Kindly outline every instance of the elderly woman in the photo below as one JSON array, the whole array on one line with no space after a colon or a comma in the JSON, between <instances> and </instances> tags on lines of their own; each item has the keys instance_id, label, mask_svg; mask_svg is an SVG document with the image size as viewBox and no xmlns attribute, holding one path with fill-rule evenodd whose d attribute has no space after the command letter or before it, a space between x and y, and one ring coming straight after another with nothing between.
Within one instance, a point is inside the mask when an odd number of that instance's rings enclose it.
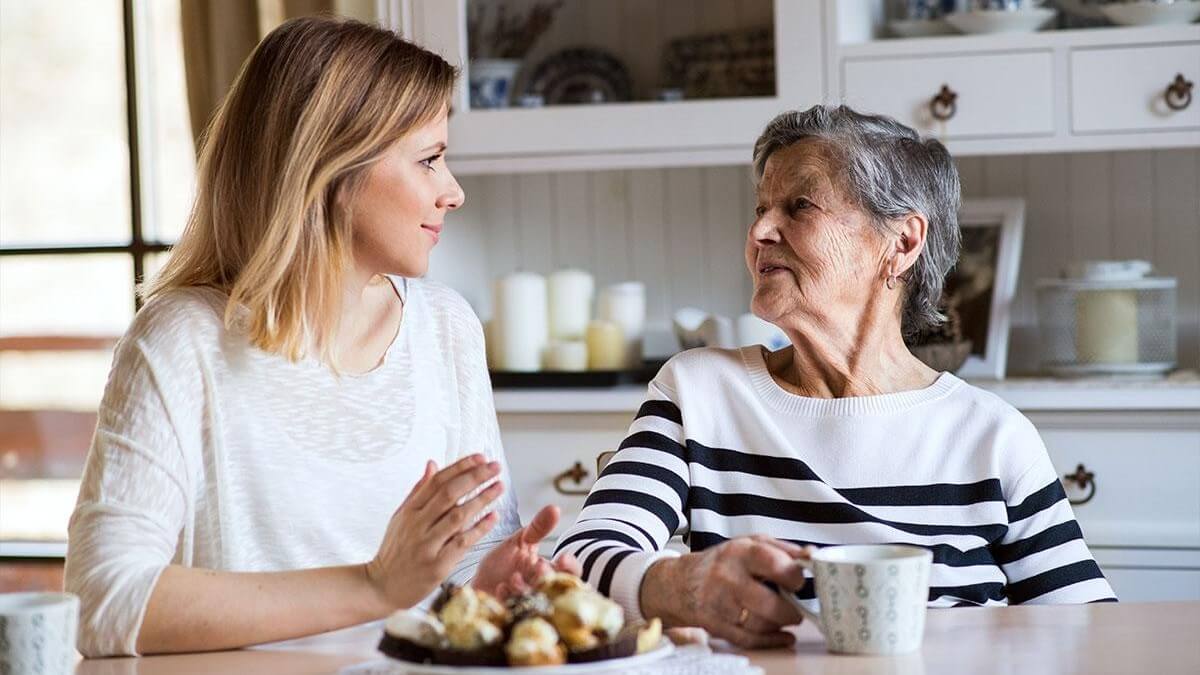
<instances>
[{"instance_id":1,"label":"elderly woman","mask_svg":"<svg viewBox=\"0 0 1200 675\"><path fill-rule=\"evenodd\" d=\"M697 626L747 648L785 645L793 638L780 628L800 621L797 613L768 587L769 583L813 597L797 562L806 545L902 543L925 547L934 554L929 606L1114 601L1114 594L1090 554L1038 433L1028 420L996 396L927 366L907 351L903 335L942 322L938 308L945 278L959 252L960 184L946 147L886 117L863 115L847 108L818 107L777 116L758 139L754 151L757 204L744 251L754 286L752 310L787 333L793 345L772 353L758 347L689 350L671 359L657 375L619 451L596 483L577 522L559 539L558 554L573 553L582 563L586 578L636 617L661 617L668 626ZM664 547L673 534L682 532L692 552L681 555Z\"/></svg>"}]
</instances>

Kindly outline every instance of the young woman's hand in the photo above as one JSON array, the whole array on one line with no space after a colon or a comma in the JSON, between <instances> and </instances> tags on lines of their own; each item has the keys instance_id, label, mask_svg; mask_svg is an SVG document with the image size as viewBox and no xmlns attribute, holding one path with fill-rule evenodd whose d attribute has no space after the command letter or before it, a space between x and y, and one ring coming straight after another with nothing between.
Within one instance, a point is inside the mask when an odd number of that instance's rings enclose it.
<instances>
[{"instance_id":1,"label":"young woman's hand","mask_svg":"<svg viewBox=\"0 0 1200 675\"><path fill-rule=\"evenodd\" d=\"M501 469L497 462L487 462L482 455L476 454L465 458L440 471L432 461L427 463L425 473L391 518L377 554L366 566L367 579L388 611L414 606L439 586L471 547L495 526L499 516L492 512L475 522L475 517L504 492L499 480L460 505L459 501L499 474Z\"/></svg>"},{"instance_id":2,"label":"young woman's hand","mask_svg":"<svg viewBox=\"0 0 1200 675\"><path fill-rule=\"evenodd\" d=\"M579 575L582 569L573 556L565 555L556 560L553 564L540 556L538 550L539 543L555 529L560 517L559 509L555 506L547 506L540 510L531 521L491 551L484 557L472 582L474 588L486 591L502 599L509 595L523 593L536 581L553 570L561 571Z\"/></svg>"}]
</instances>

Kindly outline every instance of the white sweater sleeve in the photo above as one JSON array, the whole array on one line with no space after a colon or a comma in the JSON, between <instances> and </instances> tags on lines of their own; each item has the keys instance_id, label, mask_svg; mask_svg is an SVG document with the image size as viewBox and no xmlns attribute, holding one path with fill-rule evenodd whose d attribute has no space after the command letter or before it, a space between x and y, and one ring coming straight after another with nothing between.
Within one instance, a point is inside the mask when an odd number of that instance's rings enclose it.
<instances>
[{"instance_id":1,"label":"white sweater sleeve","mask_svg":"<svg viewBox=\"0 0 1200 675\"><path fill-rule=\"evenodd\" d=\"M1011 441L1024 447L1012 449L1012 455L1033 457L1032 463L1004 489L1009 524L1005 535L992 552L1008 579L1006 594L1011 604L1068 604L1115 601L1115 595L1089 550L1058 475L1036 430L1028 421L1022 419Z\"/></svg>"},{"instance_id":2,"label":"white sweater sleeve","mask_svg":"<svg viewBox=\"0 0 1200 675\"><path fill-rule=\"evenodd\" d=\"M620 604L630 620L641 620L640 589L646 570L656 561L679 554L664 547L672 536L686 527L684 508L690 486L682 419L676 396L669 384L670 368L669 363L649 386L647 396L618 451L595 482L575 524L559 538L555 556L570 552L581 562L584 580Z\"/></svg>"},{"instance_id":3,"label":"white sweater sleeve","mask_svg":"<svg viewBox=\"0 0 1200 675\"><path fill-rule=\"evenodd\" d=\"M79 497L69 524L69 539L64 586L82 599L78 648L85 656L136 655L136 641L150 594L159 576L174 557L183 524L189 512L189 480L181 447L156 374L137 339L124 339L119 346L98 413L98 423L83 476Z\"/></svg>"},{"instance_id":4,"label":"white sweater sleeve","mask_svg":"<svg viewBox=\"0 0 1200 675\"><path fill-rule=\"evenodd\" d=\"M450 574L448 581L464 585L473 577L482 558L493 548L521 527L518 506L500 435L485 353L485 340L481 323L468 303L459 294L439 284L427 284L430 301L438 303L448 319L448 341L443 346L453 367L458 407L460 411L459 426L460 440L458 450L459 457L481 452L488 460L500 462L502 469L499 479L506 489L493 508L499 519L492 531L473 546Z\"/></svg>"}]
</instances>

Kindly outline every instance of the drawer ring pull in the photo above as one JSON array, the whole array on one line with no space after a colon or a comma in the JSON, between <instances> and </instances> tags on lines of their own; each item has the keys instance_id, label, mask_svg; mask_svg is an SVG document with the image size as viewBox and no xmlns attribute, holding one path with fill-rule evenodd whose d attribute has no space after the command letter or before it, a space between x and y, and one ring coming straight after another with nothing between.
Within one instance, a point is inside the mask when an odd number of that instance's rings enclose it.
<instances>
[{"instance_id":1,"label":"drawer ring pull","mask_svg":"<svg viewBox=\"0 0 1200 675\"><path fill-rule=\"evenodd\" d=\"M564 484L568 481L573 482L577 487L589 474L586 468L577 460L572 467L558 474L553 480L554 488L561 494L571 496L585 496L589 494L591 488L566 487Z\"/></svg>"},{"instance_id":2,"label":"drawer ring pull","mask_svg":"<svg viewBox=\"0 0 1200 675\"><path fill-rule=\"evenodd\" d=\"M1096 492L1096 484L1094 472L1088 471L1083 464L1079 464L1074 472L1063 475L1064 482L1075 483L1081 490L1088 489L1087 495L1080 499L1068 499L1069 503L1076 506L1082 505L1092 500Z\"/></svg>"},{"instance_id":3,"label":"drawer ring pull","mask_svg":"<svg viewBox=\"0 0 1200 675\"><path fill-rule=\"evenodd\" d=\"M1192 102L1194 83L1185 79L1182 73L1177 73L1176 77L1168 86L1164 94L1165 101L1169 108L1178 111L1186 109Z\"/></svg>"},{"instance_id":4,"label":"drawer ring pull","mask_svg":"<svg viewBox=\"0 0 1200 675\"><path fill-rule=\"evenodd\" d=\"M937 95L931 100L929 105L932 116L937 120L944 121L951 119L956 114L957 108L957 100L958 94L951 89L944 83Z\"/></svg>"}]
</instances>

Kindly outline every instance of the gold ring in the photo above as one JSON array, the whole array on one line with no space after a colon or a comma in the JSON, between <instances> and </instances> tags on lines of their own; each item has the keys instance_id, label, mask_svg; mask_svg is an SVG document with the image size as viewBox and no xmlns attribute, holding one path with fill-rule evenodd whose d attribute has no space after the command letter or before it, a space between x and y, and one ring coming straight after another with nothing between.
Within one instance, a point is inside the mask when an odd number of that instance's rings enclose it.
<instances>
[{"instance_id":1,"label":"gold ring","mask_svg":"<svg viewBox=\"0 0 1200 675\"><path fill-rule=\"evenodd\" d=\"M737 620L737 624L739 627L743 627L749 616L749 611L747 608L743 607L740 612Z\"/></svg>"}]
</instances>

